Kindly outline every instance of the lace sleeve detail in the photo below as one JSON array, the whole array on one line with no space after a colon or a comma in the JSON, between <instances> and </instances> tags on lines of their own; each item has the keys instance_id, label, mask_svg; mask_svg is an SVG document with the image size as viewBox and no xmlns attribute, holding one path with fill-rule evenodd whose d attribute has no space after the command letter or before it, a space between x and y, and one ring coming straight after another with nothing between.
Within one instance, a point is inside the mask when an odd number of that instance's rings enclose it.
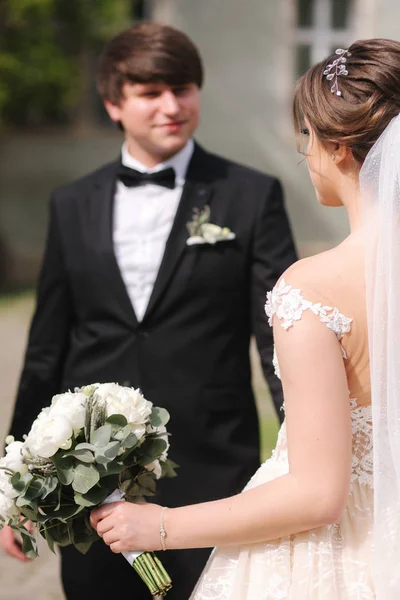
<instances>
[{"instance_id":1,"label":"lace sleeve detail","mask_svg":"<svg viewBox=\"0 0 400 600\"><path fill-rule=\"evenodd\" d=\"M265 310L268 317L270 326L272 326L272 321L274 314L282 321L281 325L286 330L293 326L295 321L301 320L304 311L309 310L319 317L320 321L335 333L339 341L340 341L344 334L350 331L352 319L345 316L338 311L338 309L318 303L314 304L303 297L300 289L296 289L291 286L286 284L283 277L278 284L267 295Z\"/></svg>"}]
</instances>

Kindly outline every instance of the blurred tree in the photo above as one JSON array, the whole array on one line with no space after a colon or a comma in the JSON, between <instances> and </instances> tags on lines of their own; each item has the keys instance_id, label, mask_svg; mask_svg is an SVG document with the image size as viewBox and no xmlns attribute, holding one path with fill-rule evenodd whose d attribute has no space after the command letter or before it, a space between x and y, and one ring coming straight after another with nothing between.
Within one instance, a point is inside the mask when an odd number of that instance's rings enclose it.
<instances>
[{"instance_id":1,"label":"blurred tree","mask_svg":"<svg viewBox=\"0 0 400 600\"><path fill-rule=\"evenodd\" d=\"M96 58L102 45L118 31L127 27L132 23L142 2L138 0L0 0L0 126L31 127L60 124L72 124L78 127L90 127L93 123L95 112L93 108L95 96L93 92Z\"/></svg>"}]
</instances>

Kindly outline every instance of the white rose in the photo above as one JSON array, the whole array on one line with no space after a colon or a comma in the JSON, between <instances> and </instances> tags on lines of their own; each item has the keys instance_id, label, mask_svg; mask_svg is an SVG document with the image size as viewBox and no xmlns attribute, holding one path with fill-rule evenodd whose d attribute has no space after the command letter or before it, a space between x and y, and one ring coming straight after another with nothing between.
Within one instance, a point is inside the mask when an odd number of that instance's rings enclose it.
<instances>
[{"instance_id":1,"label":"white rose","mask_svg":"<svg viewBox=\"0 0 400 600\"><path fill-rule=\"evenodd\" d=\"M5 465L10 469L15 472L19 471L22 475L28 472L28 467L23 461L23 452L24 446L23 442L16 441L11 443L6 446L6 455L3 460Z\"/></svg>"},{"instance_id":2,"label":"white rose","mask_svg":"<svg viewBox=\"0 0 400 600\"><path fill-rule=\"evenodd\" d=\"M6 521L18 515L18 510L13 500L4 494L0 492L0 516Z\"/></svg>"},{"instance_id":3,"label":"white rose","mask_svg":"<svg viewBox=\"0 0 400 600\"><path fill-rule=\"evenodd\" d=\"M213 244L221 237L221 234L222 228L214 224L208 223L201 225L201 232L202 236L206 242Z\"/></svg>"},{"instance_id":4,"label":"white rose","mask_svg":"<svg viewBox=\"0 0 400 600\"><path fill-rule=\"evenodd\" d=\"M5 458L0 459L0 493L4 494L8 498L16 498L19 494L13 487L10 481L11 475L3 468L9 468L5 461Z\"/></svg>"},{"instance_id":5,"label":"white rose","mask_svg":"<svg viewBox=\"0 0 400 600\"><path fill-rule=\"evenodd\" d=\"M69 419L75 434L76 436L82 428L83 429L85 422L87 396L81 392L72 393L68 392L66 393L57 395L53 397L50 409L50 414L54 417L59 415Z\"/></svg>"},{"instance_id":6,"label":"white rose","mask_svg":"<svg viewBox=\"0 0 400 600\"><path fill-rule=\"evenodd\" d=\"M154 460L154 461L145 466L146 470L147 470L154 473L156 477L156 480L160 478L162 474L162 469L159 460Z\"/></svg>"},{"instance_id":7,"label":"white rose","mask_svg":"<svg viewBox=\"0 0 400 600\"><path fill-rule=\"evenodd\" d=\"M50 407L42 410L38 417L34 422L26 440L25 445L33 456L38 456L44 458L48 458L52 456L61 448L65 450L70 449L72 442L73 428L70 420L61 414L53 416L50 412Z\"/></svg>"},{"instance_id":8,"label":"white rose","mask_svg":"<svg viewBox=\"0 0 400 600\"><path fill-rule=\"evenodd\" d=\"M124 387L114 383L100 384L95 393L106 403L106 413L108 417L114 414L120 414L125 417L133 432L139 439L145 434L146 428L145 424L148 420L152 410L152 403L146 400L139 391L132 388Z\"/></svg>"}]
</instances>

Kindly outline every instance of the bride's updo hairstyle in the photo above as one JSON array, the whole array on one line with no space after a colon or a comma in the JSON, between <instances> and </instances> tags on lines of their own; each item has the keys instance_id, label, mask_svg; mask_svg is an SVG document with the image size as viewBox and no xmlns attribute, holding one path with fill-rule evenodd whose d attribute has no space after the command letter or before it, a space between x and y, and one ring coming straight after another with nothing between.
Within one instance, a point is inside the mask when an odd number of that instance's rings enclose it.
<instances>
[{"instance_id":1,"label":"bride's updo hairstyle","mask_svg":"<svg viewBox=\"0 0 400 600\"><path fill-rule=\"evenodd\" d=\"M355 42L347 49L350 54L346 56L345 68L348 74L341 74L328 80L324 72L339 56L334 53L325 60L315 65L301 77L297 83L294 96L293 111L295 128L298 135L305 126L306 120L322 144L332 142L348 147L359 166L363 163L370 149L390 122L400 111L400 43L389 39L369 39ZM340 95L330 89L336 80ZM330 73L336 73L333 68Z\"/></svg>"}]
</instances>

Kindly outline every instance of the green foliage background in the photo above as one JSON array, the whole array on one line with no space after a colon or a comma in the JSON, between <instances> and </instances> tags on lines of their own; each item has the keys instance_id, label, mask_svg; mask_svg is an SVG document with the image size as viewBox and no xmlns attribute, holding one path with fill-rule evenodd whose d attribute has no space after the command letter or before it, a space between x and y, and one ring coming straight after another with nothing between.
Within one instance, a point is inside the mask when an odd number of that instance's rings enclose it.
<instances>
[{"instance_id":1,"label":"green foliage background","mask_svg":"<svg viewBox=\"0 0 400 600\"><path fill-rule=\"evenodd\" d=\"M70 123L80 119L87 103L93 86L96 57L102 45L116 33L132 24L140 4L139 0L0 0L0 127L32 127Z\"/></svg>"}]
</instances>

